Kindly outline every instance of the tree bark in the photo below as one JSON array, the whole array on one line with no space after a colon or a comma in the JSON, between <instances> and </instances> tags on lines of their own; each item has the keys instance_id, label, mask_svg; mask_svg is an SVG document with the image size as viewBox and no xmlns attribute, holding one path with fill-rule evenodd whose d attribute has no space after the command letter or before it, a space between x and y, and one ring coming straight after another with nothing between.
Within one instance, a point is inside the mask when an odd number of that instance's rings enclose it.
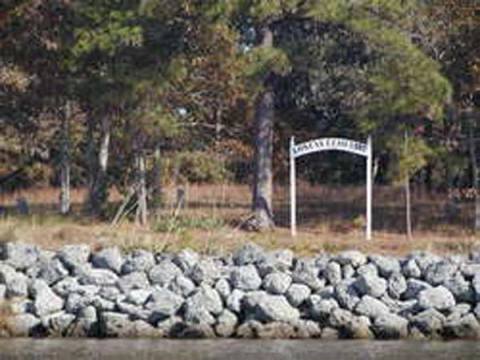
<instances>
[{"instance_id":1,"label":"tree bark","mask_svg":"<svg viewBox=\"0 0 480 360\"><path fill-rule=\"evenodd\" d=\"M135 156L136 157L137 179L137 203L138 203L136 216L137 222L144 226L148 223L147 195L146 176L146 171L145 156L142 149L138 149Z\"/></svg>"},{"instance_id":2,"label":"tree bark","mask_svg":"<svg viewBox=\"0 0 480 360\"><path fill-rule=\"evenodd\" d=\"M93 170L92 182L90 186L89 201L89 209L91 214L98 217L104 215L105 208L108 198L108 189L107 176L111 131L110 124L110 120L107 116L103 118L101 126L101 134L96 163ZM93 143L93 134L92 132L90 141Z\"/></svg>"},{"instance_id":3,"label":"tree bark","mask_svg":"<svg viewBox=\"0 0 480 360\"><path fill-rule=\"evenodd\" d=\"M157 219L159 218L162 205L162 190L163 192L162 185L162 162L160 144L157 144L154 153L154 163L152 171L152 199L151 203L152 207L152 212Z\"/></svg>"},{"instance_id":4,"label":"tree bark","mask_svg":"<svg viewBox=\"0 0 480 360\"><path fill-rule=\"evenodd\" d=\"M69 214L71 205L70 186L70 174L71 170L70 157L70 122L72 114L71 102L67 101L64 107L64 110L62 115L61 138L60 173L61 188L60 197L60 213L63 215Z\"/></svg>"},{"instance_id":5,"label":"tree bark","mask_svg":"<svg viewBox=\"0 0 480 360\"><path fill-rule=\"evenodd\" d=\"M406 231L408 240L412 240L412 231L411 208L411 200L410 181L410 177L408 169L406 169L405 184L405 202L406 214L405 212L406 218ZM405 131L404 146L405 155L408 156L408 133L409 132Z\"/></svg>"},{"instance_id":6,"label":"tree bark","mask_svg":"<svg viewBox=\"0 0 480 360\"><path fill-rule=\"evenodd\" d=\"M474 120L473 115L469 120L469 147L470 159L472 171L472 186L474 191L475 197L475 208L474 229L475 233L480 231L480 198L478 193L479 189L479 180L478 163L477 159L474 126Z\"/></svg>"},{"instance_id":7,"label":"tree bark","mask_svg":"<svg viewBox=\"0 0 480 360\"><path fill-rule=\"evenodd\" d=\"M273 145L274 105L274 93L268 78L264 80L264 90L259 95L257 101L255 115L255 161L254 176L252 209L254 214L254 222L253 227L259 231L273 229L274 225L272 206L272 198L273 180L272 167ZM262 28L262 42L260 46L266 48L271 48L273 45L273 33L268 27Z\"/></svg>"}]
</instances>

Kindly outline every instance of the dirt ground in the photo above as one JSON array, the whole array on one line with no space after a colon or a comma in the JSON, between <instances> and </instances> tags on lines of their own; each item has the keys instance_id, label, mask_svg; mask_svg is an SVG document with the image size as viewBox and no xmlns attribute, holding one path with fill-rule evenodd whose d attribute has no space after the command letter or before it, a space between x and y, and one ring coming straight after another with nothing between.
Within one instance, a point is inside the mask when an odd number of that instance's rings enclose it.
<instances>
[{"instance_id":1,"label":"dirt ground","mask_svg":"<svg viewBox=\"0 0 480 360\"><path fill-rule=\"evenodd\" d=\"M164 207L155 219L151 220L149 226L142 227L127 219L118 225L112 225L110 221L101 222L84 216L82 209L86 193L84 189L75 189L72 193L73 208L71 216L63 217L57 214L58 190L50 188L44 189L32 189L12 194L0 194L0 205L7 209L7 214L0 219L0 241L21 241L38 244L46 248L57 248L65 244L76 243L90 243L95 249L114 244L126 249L140 247L158 251L163 250L175 251L187 247L206 253L213 253L229 251L248 242L255 242L267 248L289 248L301 255L308 255L322 251L336 252L348 249L358 249L370 253L403 254L418 250L442 253L464 253L478 246L480 239L470 230L473 219L473 204L468 202L456 204L453 210L446 194L430 194L416 190L413 195L413 215L414 237L409 241L404 234L405 222L404 198L401 189L390 187L375 187L374 192L374 238L371 242L364 239L365 191L363 187L332 188L303 184L298 187L298 210L299 234L295 239L290 236L288 215L289 211L288 188L279 186L275 188L274 212L277 225L275 231L260 234L241 231L241 223L250 216L250 192L247 185L185 185L186 203L175 218L177 188L165 188ZM24 198L29 205L30 214L21 216L16 212L15 205L18 198ZM119 193L111 191L111 219L113 217L121 199Z\"/></svg>"}]
</instances>

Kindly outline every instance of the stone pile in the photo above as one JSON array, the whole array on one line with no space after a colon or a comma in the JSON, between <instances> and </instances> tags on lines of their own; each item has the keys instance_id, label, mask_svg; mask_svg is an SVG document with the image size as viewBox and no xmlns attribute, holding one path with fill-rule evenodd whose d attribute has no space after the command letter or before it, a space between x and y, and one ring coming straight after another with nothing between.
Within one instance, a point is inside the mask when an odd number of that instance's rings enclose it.
<instances>
[{"instance_id":1,"label":"stone pile","mask_svg":"<svg viewBox=\"0 0 480 360\"><path fill-rule=\"evenodd\" d=\"M56 252L47 251L23 243L5 243L0 248L0 334L14 336L140 337L210 338L214 337L265 338L352 338L356 339L443 338L480 338L480 255L442 257L427 253L415 253L403 258L374 255L368 256L356 251L348 251L338 254L321 254L313 258L296 258L290 250L267 251L250 244L227 256L202 256L190 250L184 250L177 254L156 253L138 249L125 255L115 246L93 253L87 245L68 245Z\"/></svg>"}]
</instances>

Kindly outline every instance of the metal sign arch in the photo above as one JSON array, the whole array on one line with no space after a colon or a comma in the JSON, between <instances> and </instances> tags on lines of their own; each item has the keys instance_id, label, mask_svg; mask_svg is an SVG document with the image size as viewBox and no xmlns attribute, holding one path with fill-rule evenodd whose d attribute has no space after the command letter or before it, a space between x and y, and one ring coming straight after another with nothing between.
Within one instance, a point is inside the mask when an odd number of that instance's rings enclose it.
<instances>
[{"instance_id":1,"label":"metal sign arch","mask_svg":"<svg viewBox=\"0 0 480 360\"><path fill-rule=\"evenodd\" d=\"M351 153L366 158L366 222L366 239L371 241L372 235L372 166L373 153L371 137L368 137L367 142L365 143L343 138L320 138L297 144L295 142L294 136L290 141L290 218L291 232L292 236L297 236L296 205L296 159L309 154L326 151L339 151Z\"/></svg>"}]
</instances>

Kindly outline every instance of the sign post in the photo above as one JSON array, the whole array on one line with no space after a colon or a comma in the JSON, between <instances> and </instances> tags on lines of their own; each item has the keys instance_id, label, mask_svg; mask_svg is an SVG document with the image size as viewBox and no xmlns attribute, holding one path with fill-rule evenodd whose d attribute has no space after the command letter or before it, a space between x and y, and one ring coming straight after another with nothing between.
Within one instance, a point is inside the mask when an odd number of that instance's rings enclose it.
<instances>
[{"instance_id":1,"label":"sign post","mask_svg":"<svg viewBox=\"0 0 480 360\"><path fill-rule=\"evenodd\" d=\"M295 164L296 158L316 152L327 151L340 151L352 153L366 158L366 236L366 240L372 240L372 188L373 184L372 173L373 151L371 136L369 136L366 143L362 143L348 139L338 138L322 138L309 141L304 143L296 144L293 136L290 141L290 218L291 234L294 238L297 234L296 207L296 168Z\"/></svg>"}]
</instances>

